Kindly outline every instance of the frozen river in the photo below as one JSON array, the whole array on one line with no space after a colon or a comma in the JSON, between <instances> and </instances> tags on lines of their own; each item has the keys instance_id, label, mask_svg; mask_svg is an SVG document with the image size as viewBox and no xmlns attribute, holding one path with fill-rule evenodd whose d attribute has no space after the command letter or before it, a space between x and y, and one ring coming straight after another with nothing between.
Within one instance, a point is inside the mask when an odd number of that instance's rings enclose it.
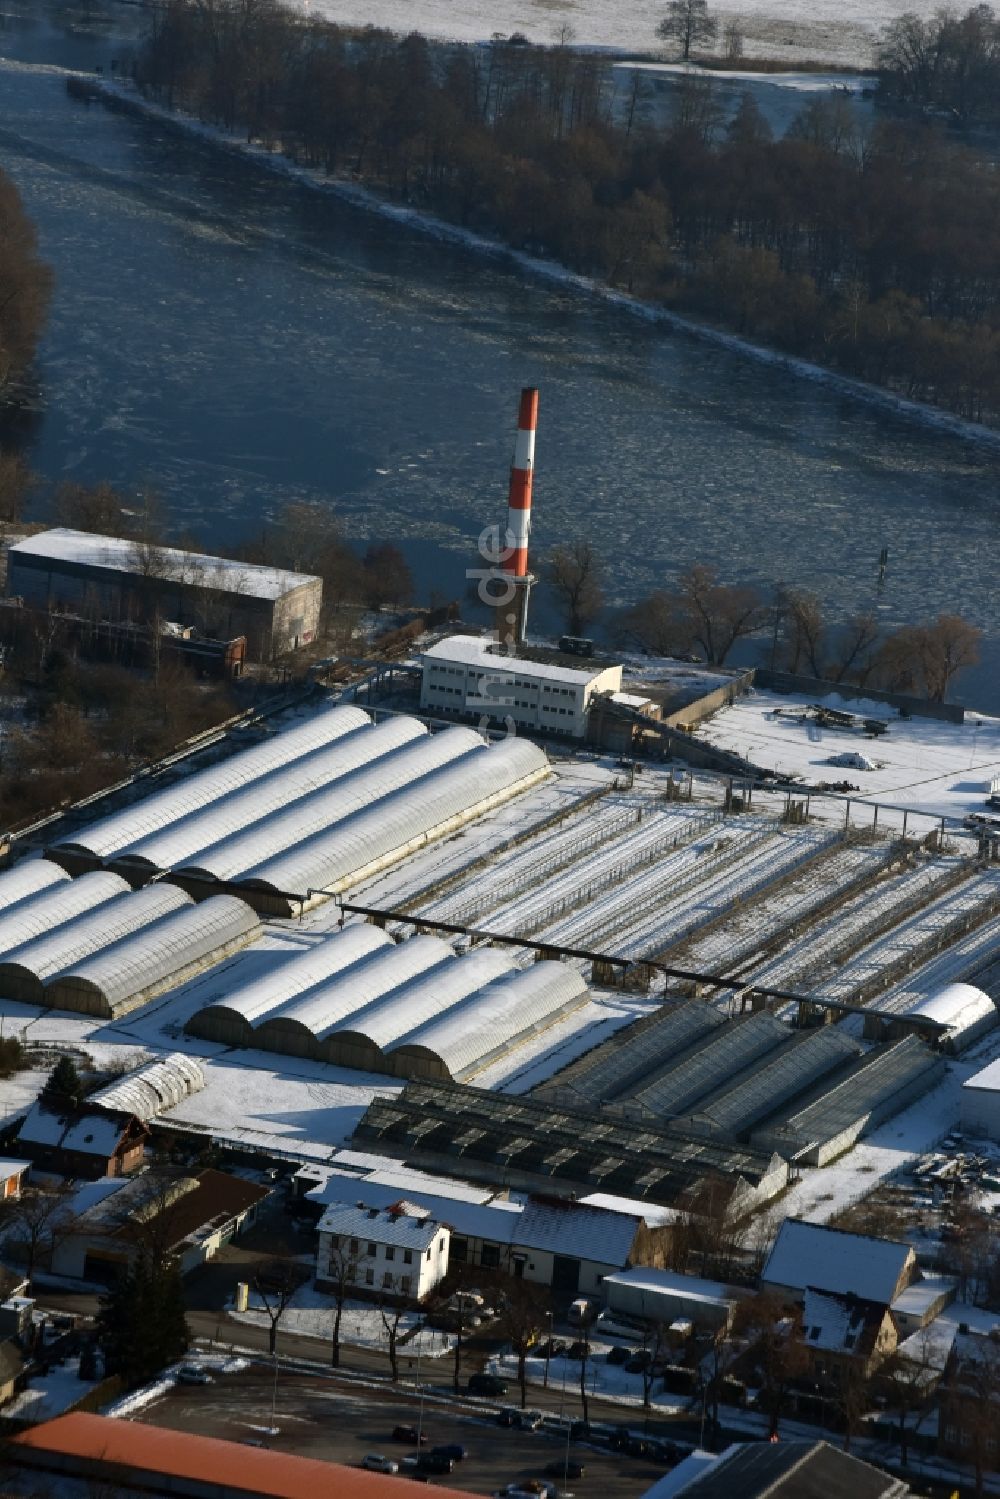
<instances>
[{"instance_id":1,"label":"frozen river","mask_svg":"<svg viewBox=\"0 0 1000 1499\"><path fill-rule=\"evenodd\" d=\"M1000 710L996 546L1000 453L841 398L829 389L637 320L569 290L524 279L512 265L430 240L271 174L159 122L69 100L59 68L109 63L142 21L135 7L116 6L110 26L80 29L61 0L14 0L0 23L0 163L18 182L56 276L54 308L41 355L42 408L32 459L43 475L158 487L175 525L205 540L250 533L289 499L329 500L354 537L394 537L405 544L425 585L459 595L479 530L502 512L518 388L536 382L542 390L536 487L536 545L586 533L608 559L618 602L663 582L691 560L718 561L727 577L812 586L839 612L875 602L888 622L959 609L989 631L988 662L963 682L965 697ZM874 593L878 554L891 548L886 588Z\"/></svg>"}]
</instances>

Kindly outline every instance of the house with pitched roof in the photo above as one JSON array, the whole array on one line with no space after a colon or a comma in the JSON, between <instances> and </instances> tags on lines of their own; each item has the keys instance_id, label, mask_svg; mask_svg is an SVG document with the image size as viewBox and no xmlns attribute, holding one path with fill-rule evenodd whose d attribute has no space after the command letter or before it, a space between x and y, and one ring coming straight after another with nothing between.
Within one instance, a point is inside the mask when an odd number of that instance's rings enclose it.
<instances>
[{"instance_id":1,"label":"house with pitched roof","mask_svg":"<svg viewBox=\"0 0 1000 1499\"><path fill-rule=\"evenodd\" d=\"M848 1294L889 1307L921 1276L913 1247L908 1244L879 1239L796 1219L784 1220L762 1272L760 1289L778 1294L789 1301L802 1305L807 1288L842 1296Z\"/></svg>"}]
</instances>

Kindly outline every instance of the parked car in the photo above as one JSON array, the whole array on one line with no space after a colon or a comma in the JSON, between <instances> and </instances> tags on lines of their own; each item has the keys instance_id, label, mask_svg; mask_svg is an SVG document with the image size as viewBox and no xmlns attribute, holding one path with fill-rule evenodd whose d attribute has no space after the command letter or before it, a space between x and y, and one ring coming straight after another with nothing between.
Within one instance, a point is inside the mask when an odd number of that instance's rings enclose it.
<instances>
[{"instance_id":1,"label":"parked car","mask_svg":"<svg viewBox=\"0 0 1000 1499\"><path fill-rule=\"evenodd\" d=\"M633 1357L633 1351L626 1347L619 1345L615 1345L608 1352L606 1360L608 1364L615 1365L620 1365L627 1364L629 1360Z\"/></svg>"},{"instance_id":2,"label":"parked car","mask_svg":"<svg viewBox=\"0 0 1000 1499\"><path fill-rule=\"evenodd\" d=\"M577 1480L585 1476L585 1465L579 1460L570 1458L568 1462L564 1460L555 1460L548 1464L545 1470L546 1474L561 1479L565 1478Z\"/></svg>"},{"instance_id":3,"label":"parked car","mask_svg":"<svg viewBox=\"0 0 1000 1499\"><path fill-rule=\"evenodd\" d=\"M463 1461L467 1455L467 1449L459 1443L437 1444L430 1449L430 1456L438 1456L447 1458L453 1462Z\"/></svg>"},{"instance_id":4,"label":"parked car","mask_svg":"<svg viewBox=\"0 0 1000 1499\"><path fill-rule=\"evenodd\" d=\"M429 1451L420 1453L417 1458L416 1471L433 1475L447 1475L452 1472L454 1465L453 1459L440 1452Z\"/></svg>"},{"instance_id":5,"label":"parked car","mask_svg":"<svg viewBox=\"0 0 1000 1499\"><path fill-rule=\"evenodd\" d=\"M610 1434L608 1438L608 1446L614 1451L627 1452L631 1439L631 1433L628 1427L617 1427Z\"/></svg>"},{"instance_id":6,"label":"parked car","mask_svg":"<svg viewBox=\"0 0 1000 1499\"><path fill-rule=\"evenodd\" d=\"M506 1396L508 1387L501 1377L487 1373L477 1373L470 1376L467 1383L467 1392L472 1395L487 1396Z\"/></svg>"},{"instance_id":7,"label":"parked car","mask_svg":"<svg viewBox=\"0 0 1000 1499\"><path fill-rule=\"evenodd\" d=\"M399 1463L381 1454L366 1454L359 1466L365 1470L386 1474L397 1474L399 1470Z\"/></svg>"},{"instance_id":8,"label":"parked car","mask_svg":"<svg viewBox=\"0 0 1000 1499\"><path fill-rule=\"evenodd\" d=\"M544 1413L540 1410L535 1409L528 1411L523 1411L519 1412L519 1425L522 1429L531 1430L535 1430L542 1425L544 1418Z\"/></svg>"},{"instance_id":9,"label":"parked car","mask_svg":"<svg viewBox=\"0 0 1000 1499\"><path fill-rule=\"evenodd\" d=\"M589 1345L583 1341L576 1341L569 1347L567 1356L572 1359L578 1360L582 1360L587 1357Z\"/></svg>"},{"instance_id":10,"label":"parked car","mask_svg":"<svg viewBox=\"0 0 1000 1499\"><path fill-rule=\"evenodd\" d=\"M213 1376L197 1365L185 1364L179 1368L177 1378L179 1383L190 1385L207 1385L215 1382Z\"/></svg>"},{"instance_id":11,"label":"parked car","mask_svg":"<svg viewBox=\"0 0 1000 1499\"><path fill-rule=\"evenodd\" d=\"M630 1357L624 1366L626 1372L633 1373L640 1373L649 1368L653 1361L653 1356L649 1350L639 1350Z\"/></svg>"},{"instance_id":12,"label":"parked car","mask_svg":"<svg viewBox=\"0 0 1000 1499\"><path fill-rule=\"evenodd\" d=\"M567 1344L561 1340L553 1340L549 1357L553 1359L565 1356L567 1349Z\"/></svg>"},{"instance_id":13,"label":"parked car","mask_svg":"<svg viewBox=\"0 0 1000 1499\"><path fill-rule=\"evenodd\" d=\"M516 1407L502 1407L497 1416L497 1423L503 1427L512 1428L520 1425L520 1412Z\"/></svg>"},{"instance_id":14,"label":"parked car","mask_svg":"<svg viewBox=\"0 0 1000 1499\"><path fill-rule=\"evenodd\" d=\"M629 1437L625 1450L629 1456L638 1457L650 1457L654 1455L653 1446L648 1438L636 1436Z\"/></svg>"},{"instance_id":15,"label":"parked car","mask_svg":"<svg viewBox=\"0 0 1000 1499\"><path fill-rule=\"evenodd\" d=\"M392 1433L393 1440L417 1446L425 1446L428 1441L427 1435L415 1426L403 1424L395 1426Z\"/></svg>"},{"instance_id":16,"label":"parked car","mask_svg":"<svg viewBox=\"0 0 1000 1499\"><path fill-rule=\"evenodd\" d=\"M574 1420L570 1426L570 1438L575 1441L591 1439L594 1434L589 1422L582 1420Z\"/></svg>"}]
</instances>

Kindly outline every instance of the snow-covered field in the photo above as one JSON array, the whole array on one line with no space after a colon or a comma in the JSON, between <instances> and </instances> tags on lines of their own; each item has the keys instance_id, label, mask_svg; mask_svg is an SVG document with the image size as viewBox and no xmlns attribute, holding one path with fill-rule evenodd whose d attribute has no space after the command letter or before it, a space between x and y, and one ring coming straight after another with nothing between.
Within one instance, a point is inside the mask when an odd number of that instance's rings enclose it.
<instances>
[{"instance_id":1,"label":"snow-covered field","mask_svg":"<svg viewBox=\"0 0 1000 1499\"><path fill-rule=\"evenodd\" d=\"M763 768L785 776L798 776L813 784L845 777L860 788L851 798L937 817L956 818L983 810L990 779L1000 776L1000 720L970 711L961 725L925 718L899 719L882 702L832 695L823 699L824 706L890 721L888 733L874 741L858 732L827 729L799 717L815 700L805 696L753 690L699 726L698 737L742 755ZM828 764L830 756L843 751L861 751L880 767L871 771L835 769Z\"/></svg>"},{"instance_id":2,"label":"snow-covered field","mask_svg":"<svg viewBox=\"0 0 1000 1499\"><path fill-rule=\"evenodd\" d=\"M599 0L508 0L503 5L481 0L420 0L403 9L389 0L285 0L303 14L323 16L345 24L371 24L396 30L411 29L436 37L466 41L486 41L494 34L520 32L536 43L551 43L569 26L576 44L627 52L657 51L656 28L666 9L661 0L638 0L624 8L607 6ZM711 6L722 28L736 21L744 33L746 54L796 61L818 59L844 66L870 66L873 45L885 23L910 10L929 17L937 7L936 0L880 0L873 4L858 0L816 0L808 7L799 0L744 0L740 5Z\"/></svg>"}]
</instances>

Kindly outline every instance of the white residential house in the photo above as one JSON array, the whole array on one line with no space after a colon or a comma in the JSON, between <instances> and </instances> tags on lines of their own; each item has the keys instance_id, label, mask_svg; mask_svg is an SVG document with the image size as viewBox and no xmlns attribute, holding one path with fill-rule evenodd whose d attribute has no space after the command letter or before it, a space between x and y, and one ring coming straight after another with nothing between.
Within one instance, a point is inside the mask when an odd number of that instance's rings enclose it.
<instances>
[{"instance_id":1,"label":"white residential house","mask_svg":"<svg viewBox=\"0 0 1000 1499\"><path fill-rule=\"evenodd\" d=\"M370 1296L421 1302L448 1273L450 1233L448 1227L403 1200L383 1209L360 1204L333 1203L325 1210L318 1224L319 1239L316 1278L319 1289L335 1289L345 1269L347 1284Z\"/></svg>"}]
</instances>

